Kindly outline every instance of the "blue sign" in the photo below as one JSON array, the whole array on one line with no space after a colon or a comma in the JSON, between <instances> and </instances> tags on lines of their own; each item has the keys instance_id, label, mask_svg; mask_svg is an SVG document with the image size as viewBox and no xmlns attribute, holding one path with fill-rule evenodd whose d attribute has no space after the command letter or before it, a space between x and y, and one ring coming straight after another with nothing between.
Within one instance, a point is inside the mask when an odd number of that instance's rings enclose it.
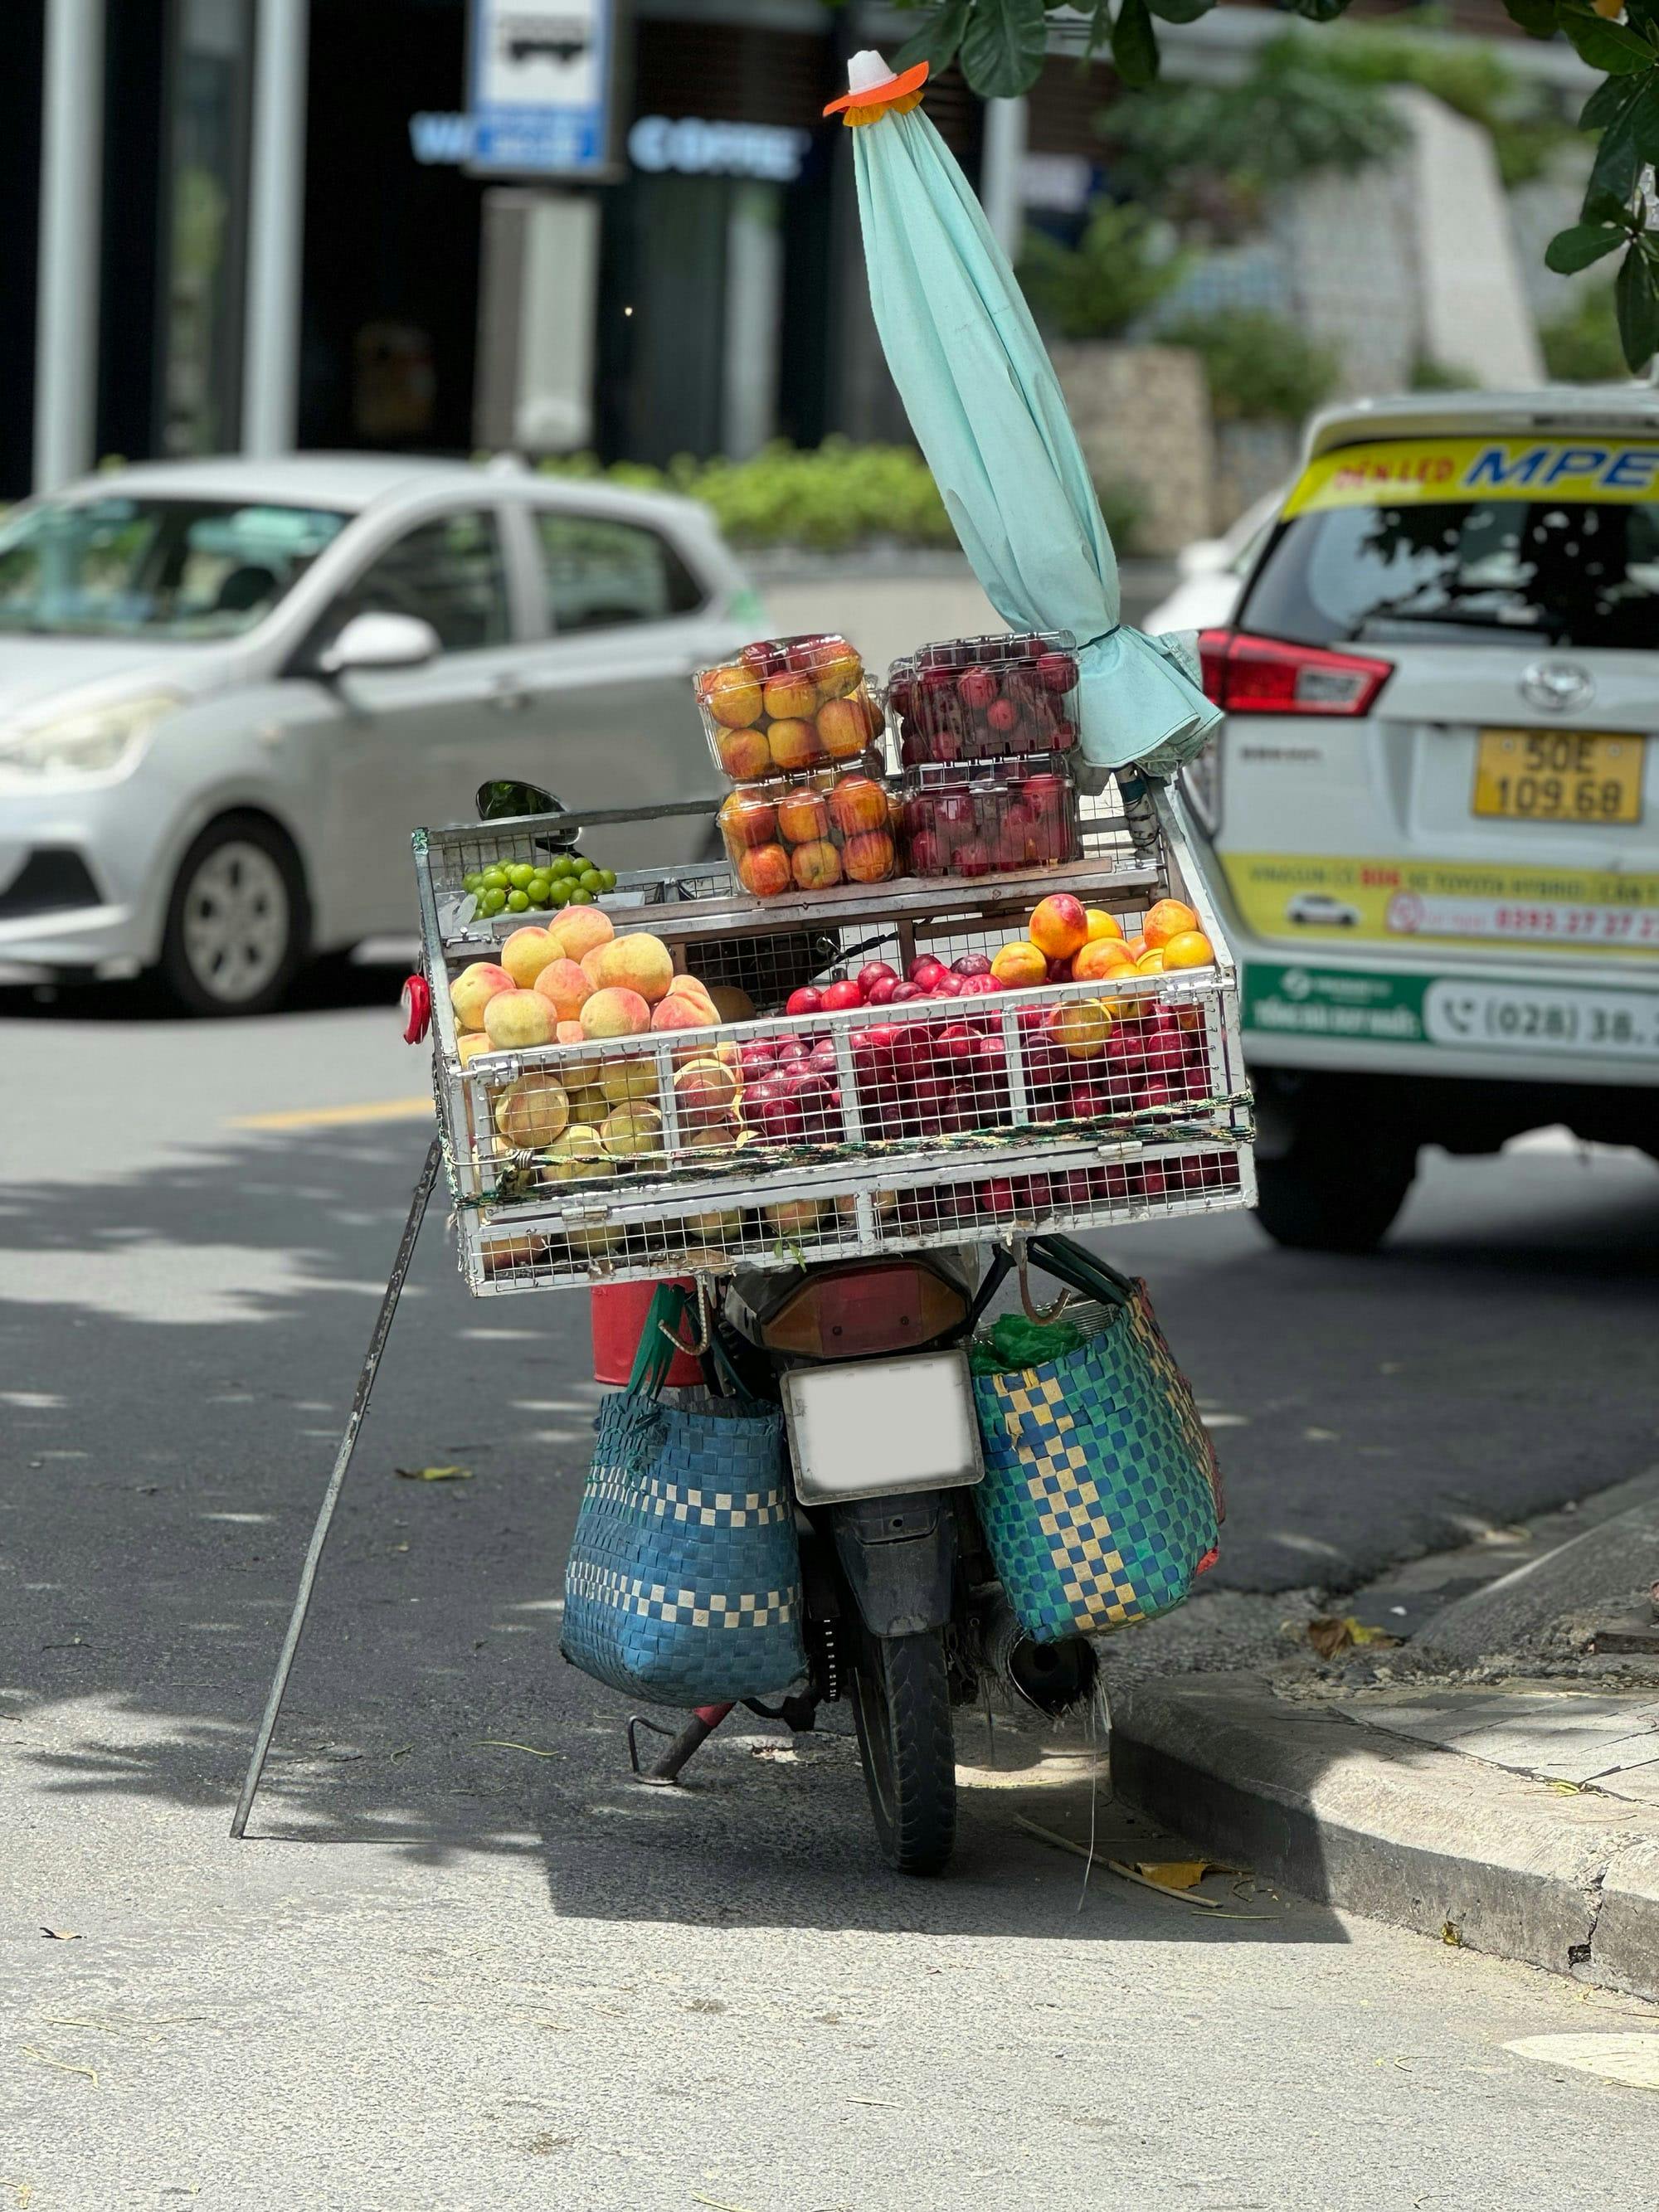
<instances>
[{"instance_id":1,"label":"blue sign","mask_svg":"<svg viewBox=\"0 0 1659 2212\"><path fill-rule=\"evenodd\" d=\"M605 173L611 165L611 106L612 21L611 0L472 0L467 166L474 173L521 176L589 176Z\"/></svg>"}]
</instances>

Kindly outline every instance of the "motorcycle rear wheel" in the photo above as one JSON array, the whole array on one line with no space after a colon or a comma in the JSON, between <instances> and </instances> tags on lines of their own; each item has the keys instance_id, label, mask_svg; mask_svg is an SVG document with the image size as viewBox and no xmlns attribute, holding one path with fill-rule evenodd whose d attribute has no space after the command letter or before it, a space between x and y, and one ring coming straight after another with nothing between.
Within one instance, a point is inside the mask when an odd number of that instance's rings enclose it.
<instances>
[{"instance_id":1,"label":"motorcycle rear wheel","mask_svg":"<svg viewBox=\"0 0 1659 2212\"><path fill-rule=\"evenodd\" d=\"M943 1633L933 1631L892 1638L860 1637L853 1657L850 1684L854 1716L869 1800L881 1851L891 1869L904 1875L924 1875L939 1873L950 1860L955 1844L957 1807L951 1708Z\"/></svg>"}]
</instances>

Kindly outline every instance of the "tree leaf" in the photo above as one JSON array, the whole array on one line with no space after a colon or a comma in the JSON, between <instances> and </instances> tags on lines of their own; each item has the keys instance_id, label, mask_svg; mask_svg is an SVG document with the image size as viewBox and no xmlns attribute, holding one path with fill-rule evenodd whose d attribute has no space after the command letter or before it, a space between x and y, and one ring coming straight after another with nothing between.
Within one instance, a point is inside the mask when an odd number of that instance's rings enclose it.
<instances>
[{"instance_id":1,"label":"tree leaf","mask_svg":"<svg viewBox=\"0 0 1659 2212\"><path fill-rule=\"evenodd\" d=\"M1351 0L1288 0L1291 11L1310 20L1322 22L1334 21L1346 11Z\"/></svg>"},{"instance_id":2,"label":"tree leaf","mask_svg":"<svg viewBox=\"0 0 1659 2212\"><path fill-rule=\"evenodd\" d=\"M1585 130L1601 130L1613 120L1621 109L1635 97L1637 88L1620 77L1610 77L1604 80L1589 96L1578 118L1578 127Z\"/></svg>"},{"instance_id":3,"label":"tree leaf","mask_svg":"<svg viewBox=\"0 0 1659 2212\"><path fill-rule=\"evenodd\" d=\"M1121 0L1111 37L1112 60L1118 74L1126 84L1134 88L1150 84L1158 76L1159 59L1158 40L1146 0Z\"/></svg>"},{"instance_id":4,"label":"tree leaf","mask_svg":"<svg viewBox=\"0 0 1659 2212\"><path fill-rule=\"evenodd\" d=\"M1547 266L1558 274L1572 275L1589 266L1627 241L1628 234L1624 228L1590 222L1579 224L1559 232L1550 241L1544 254Z\"/></svg>"},{"instance_id":5,"label":"tree leaf","mask_svg":"<svg viewBox=\"0 0 1659 2212\"><path fill-rule=\"evenodd\" d=\"M1582 58L1591 66L1615 76L1633 74L1650 67L1656 59L1655 49L1638 30L1600 15L1587 0L1559 0L1559 20L1561 27Z\"/></svg>"},{"instance_id":6,"label":"tree leaf","mask_svg":"<svg viewBox=\"0 0 1659 2212\"><path fill-rule=\"evenodd\" d=\"M1659 272L1649 252L1640 246L1632 246L1621 264L1614 282L1614 301L1620 340L1627 366L1638 374L1659 349Z\"/></svg>"},{"instance_id":7,"label":"tree leaf","mask_svg":"<svg viewBox=\"0 0 1659 2212\"><path fill-rule=\"evenodd\" d=\"M892 64L896 74L925 59L935 73L946 70L956 58L969 15L969 0L945 0L923 26L900 47Z\"/></svg>"},{"instance_id":8,"label":"tree leaf","mask_svg":"<svg viewBox=\"0 0 1659 2212\"><path fill-rule=\"evenodd\" d=\"M1177 24L1190 23L1209 11L1216 3L1216 0L1148 0L1148 4L1153 15L1167 21Z\"/></svg>"},{"instance_id":9,"label":"tree leaf","mask_svg":"<svg viewBox=\"0 0 1659 2212\"><path fill-rule=\"evenodd\" d=\"M1551 37L1557 28L1558 15L1557 0L1503 0L1506 11L1513 21L1530 36L1543 39Z\"/></svg>"},{"instance_id":10,"label":"tree leaf","mask_svg":"<svg viewBox=\"0 0 1659 2212\"><path fill-rule=\"evenodd\" d=\"M1041 73L1046 54L1047 27L1042 0L976 0L961 40L959 60L970 88L983 98L1013 97L1027 91Z\"/></svg>"},{"instance_id":11,"label":"tree leaf","mask_svg":"<svg viewBox=\"0 0 1659 2212\"><path fill-rule=\"evenodd\" d=\"M1644 163L1637 142L1638 111L1644 118L1648 112L1644 98L1650 88L1645 82L1638 87L1601 131L1587 187L1587 204L1590 193L1607 192L1622 204L1630 200Z\"/></svg>"}]
</instances>

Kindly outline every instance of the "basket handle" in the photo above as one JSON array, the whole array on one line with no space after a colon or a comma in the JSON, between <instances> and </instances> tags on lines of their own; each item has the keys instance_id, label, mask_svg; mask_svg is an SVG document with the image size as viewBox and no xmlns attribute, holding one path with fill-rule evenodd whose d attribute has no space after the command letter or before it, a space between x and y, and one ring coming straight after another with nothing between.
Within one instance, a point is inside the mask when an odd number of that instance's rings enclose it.
<instances>
[{"instance_id":1,"label":"basket handle","mask_svg":"<svg viewBox=\"0 0 1659 2212\"><path fill-rule=\"evenodd\" d=\"M1069 1237L1056 1235L1030 1238L1026 1249L1030 1257L1049 1275L1085 1297L1123 1309L1132 1304L1138 1295L1133 1280ZM1050 1318L1060 1309L1057 1306L1046 1316L1033 1314L1028 1303L1027 1314L1033 1319ZM1022 1270L1022 1293L1024 1288Z\"/></svg>"}]
</instances>

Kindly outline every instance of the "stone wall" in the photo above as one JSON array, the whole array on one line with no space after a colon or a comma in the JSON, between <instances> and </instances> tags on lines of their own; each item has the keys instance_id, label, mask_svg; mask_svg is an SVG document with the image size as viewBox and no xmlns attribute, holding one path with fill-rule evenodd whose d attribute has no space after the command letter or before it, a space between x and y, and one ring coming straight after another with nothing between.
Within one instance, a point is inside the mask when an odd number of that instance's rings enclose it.
<instances>
[{"instance_id":1,"label":"stone wall","mask_svg":"<svg viewBox=\"0 0 1659 2212\"><path fill-rule=\"evenodd\" d=\"M1089 467L1097 484L1129 487L1140 507L1134 550L1148 554L1171 554L1193 539L1211 534L1215 463L1207 391L1197 356L1181 348L1096 342L1055 343L1050 353Z\"/></svg>"}]
</instances>

